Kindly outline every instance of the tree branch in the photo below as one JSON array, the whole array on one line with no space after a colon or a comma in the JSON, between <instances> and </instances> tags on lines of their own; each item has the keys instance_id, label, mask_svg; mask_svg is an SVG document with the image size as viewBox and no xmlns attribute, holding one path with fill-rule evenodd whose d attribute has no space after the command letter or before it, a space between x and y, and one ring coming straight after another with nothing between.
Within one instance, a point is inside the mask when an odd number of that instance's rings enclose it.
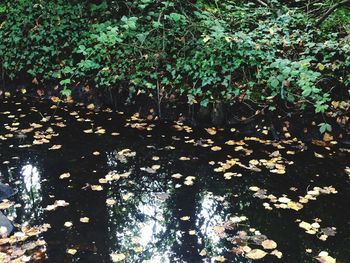
<instances>
[{"instance_id":1,"label":"tree branch","mask_svg":"<svg viewBox=\"0 0 350 263\"><path fill-rule=\"evenodd\" d=\"M315 26L317 27L321 25L336 9L349 3L350 3L350 0L344 0L334 5L320 18L317 22Z\"/></svg>"}]
</instances>

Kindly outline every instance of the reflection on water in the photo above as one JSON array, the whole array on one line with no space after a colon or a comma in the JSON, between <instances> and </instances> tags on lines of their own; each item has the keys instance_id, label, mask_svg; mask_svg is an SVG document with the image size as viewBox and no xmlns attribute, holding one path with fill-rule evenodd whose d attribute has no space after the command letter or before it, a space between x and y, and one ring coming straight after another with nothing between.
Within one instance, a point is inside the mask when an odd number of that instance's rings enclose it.
<instances>
[{"instance_id":1,"label":"reflection on water","mask_svg":"<svg viewBox=\"0 0 350 263\"><path fill-rule=\"evenodd\" d=\"M23 177L23 181L26 189L28 193L33 194L37 193L40 189L41 188L40 183L40 175L38 170L37 167L34 166L30 164L26 164L28 165L23 166L21 170L21 173Z\"/></svg>"},{"instance_id":2,"label":"reflection on water","mask_svg":"<svg viewBox=\"0 0 350 263\"><path fill-rule=\"evenodd\" d=\"M16 205L7 210L7 215L20 225L27 221L30 225L49 223L52 227L45 235L50 262L110 262L110 253L124 253L127 262L149 262L156 263L179 262L215 262L214 256L225 256L228 262L251 262L243 257L230 252L234 245L215 231L215 227L224 225L232 216L246 215L249 220L244 227L245 231L255 228L277 242L279 250L283 252L282 261L272 256L260 262L309 262L321 250L327 250L341 262L345 263L350 254L348 218L338 212L348 208L349 192L349 182L343 171L344 166L349 165L348 156L338 156L334 153L330 158L316 159L312 147L294 156L287 156L284 152L288 145L278 146L260 144L247 140L235 147L224 143L229 140L241 140L228 133L218 136L210 136L199 132L191 134L175 130L168 125L161 125L149 131L125 128L125 121L113 113L85 114L79 108L58 110L55 123L42 123L44 131L51 127L51 134L58 134L51 144L62 145L60 150L50 151L43 145L19 148L14 146L32 143L31 134L21 141L15 138L0 141L0 177L18 189L18 193L14 198ZM280 209L267 210L262 206L263 201L254 197L248 187L257 186L277 196L285 194L294 199L304 195L309 187L333 185L339 191L337 195L324 197L305 205L305 209L297 212ZM310 222L315 218L320 218L322 226L337 226L337 235L324 242L314 236L305 234L294 221L298 219ZM271 155L277 148L283 155L280 162L293 160L294 164L287 168L287 173L283 175L272 174L263 166L260 173L242 167L249 167L251 159L260 160L271 166ZM236 159L243 164L239 167L228 167L228 171L242 173L243 177L224 178L222 173L213 172L220 162L227 166L226 159ZM32 112L21 119L25 129L29 123L40 122L41 116L32 110L30 103L22 105L22 112ZM10 114L0 114L0 122L7 123L18 121L14 104L7 104L6 109ZM93 127L103 126L107 133L103 136L81 132L92 128L91 122L95 123ZM70 205L49 211L43 209L57 200L63 200ZM115 174L131 174L115 180L99 183L111 171ZM202 146L210 140L221 146L223 151L215 152ZM39 106L41 114L50 115L49 105L44 104ZM126 149L136 152L125 158L118 153ZM194 176L193 185L186 185L186 176ZM99 185L104 188L100 191L93 191L91 185ZM74 256L67 254L67 250L73 248L78 251ZM69 172L71 176L59 180L60 175ZM89 223L83 223L79 220L84 217L89 217ZM8 133L7 129L0 128L0 136ZM120 135L116 137L107 135L117 130ZM181 173L183 178L175 178L170 175ZM90 120L87 124L81 119L88 116ZM305 249L312 249L312 253L306 254ZM159 171L150 167L160 165ZM239 229L231 229L233 236ZM215 161L215 167L207 163ZM68 115L74 110L76 115ZM113 200L109 205L105 200Z\"/></svg>"}]
</instances>

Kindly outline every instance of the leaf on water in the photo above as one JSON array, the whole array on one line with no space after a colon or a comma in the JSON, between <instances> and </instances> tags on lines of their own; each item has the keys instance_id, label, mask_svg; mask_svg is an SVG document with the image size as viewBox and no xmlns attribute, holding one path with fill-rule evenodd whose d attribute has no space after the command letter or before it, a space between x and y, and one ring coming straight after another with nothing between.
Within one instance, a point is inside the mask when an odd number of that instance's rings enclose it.
<instances>
[{"instance_id":1,"label":"leaf on water","mask_svg":"<svg viewBox=\"0 0 350 263\"><path fill-rule=\"evenodd\" d=\"M110 254L110 255L113 262L119 262L125 260L126 258L125 254L121 253L114 253Z\"/></svg>"},{"instance_id":2,"label":"leaf on water","mask_svg":"<svg viewBox=\"0 0 350 263\"><path fill-rule=\"evenodd\" d=\"M264 240L261 244L262 245L264 249L275 249L277 247L277 243L275 241L267 239L268 240Z\"/></svg>"},{"instance_id":3,"label":"leaf on water","mask_svg":"<svg viewBox=\"0 0 350 263\"><path fill-rule=\"evenodd\" d=\"M256 186L252 186L248 188L250 189L249 190L256 192L260 189L260 188Z\"/></svg>"},{"instance_id":4,"label":"leaf on water","mask_svg":"<svg viewBox=\"0 0 350 263\"><path fill-rule=\"evenodd\" d=\"M47 149L51 150L56 150L61 149L62 145L54 145L51 147Z\"/></svg>"},{"instance_id":5,"label":"leaf on water","mask_svg":"<svg viewBox=\"0 0 350 263\"><path fill-rule=\"evenodd\" d=\"M180 218L180 220L185 221L189 221L190 219L190 217L188 216L184 216Z\"/></svg>"},{"instance_id":6,"label":"leaf on water","mask_svg":"<svg viewBox=\"0 0 350 263\"><path fill-rule=\"evenodd\" d=\"M10 200L4 199L0 204L0 210L7 209L11 207L14 203L9 201Z\"/></svg>"},{"instance_id":7,"label":"leaf on water","mask_svg":"<svg viewBox=\"0 0 350 263\"><path fill-rule=\"evenodd\" d=\"M80 222L85 223L89 223L89 220L91 220L87 217L82 217L81 219L80 217Z\"/></svg>"},{"instance_id":8,"label":"leaf on water","mask_svg":"<svg viewBox=\"0 0 350 263\"><path fill-rule=\"evenodd\" d=\"M153 155L152 160L157 161L161 158L158 156L154 156Z\"/></svg>"},{"instance_id":9,"label":"leaf on water","mask_svg":"<svg viewBox=\"0 0 350 263\"><path fill-rule=\"evenodd\" d=\"M100 155L100 152L96 151L95 152L94 150L93 155L98 156Z\"/></svg>"},{"instance_id":10,"label":"leaf on water","mask_svg":"<svg viewBox=\"0 0 350 263\"><path fill-rule=\"evenodd\" d=\"M100 135L105 134L106 130L102 128L98 128L95 132L95 134L99 134Z\"/></svg>"},{"instance_id":11,"label":"leaf on water","mask_svg":"<svg viewBox=\"0 0 350 263\"><path fill-rule=\"evenodd\" d=\"M148 173L152 174L156 173L156 170L155 170L150 167L142 167L139 169Z\"/></svg>"},{"instance_id":12,"label":"leaf on water","mask_svg":"<svg viewBox=\"0 0 350 263\"><path fill-rule=\"evenodd\" d=\"M56 200L54 204L50 205L48 205L45 209L45 210L50 211L54 210L58 207L64 207L69 205L69 203L64 200Z\"/></svg>"},{"instance_id":13,"label":"leaf on water","mask_svg":"<svg viewBox=\"0 0 350 263\"><path fill-rule=\"evenodd\" d=\"M151 168L156 171L157 170L161 168L161 166L159 165L152 165Z\"/></svg>"},{"instance_id":14,"label":"leaf on water","mask_svg":"<svg viewBox=\"0 0 350 263\"><path fill-rule=\"evenodd\" d=\"M64 223L64 226L68 228L72 227L73 225L74 224L70 221L68 221Z\"/></svg>"},{"instance_id":15,"label":"leaf on water","mask_svg":"<svg viewBox=\"0 0 350 263\"><path fill-rule=\"evenodd\" d=\"M173 174L171 177L176 179L180 179L183 175L179 174L181 173L175 173L177 174Z\"/></svg>"},{"instance_id":16,"label":"leaf on water","mask_svg":"<svg viewBox=\"0 0 350 263\"><path fill-rule=\"evenodd\" d=\"M91 190L94 191L102 191L103 189L104 188L100 185L91 185Z\"/></svg>"},{"instance_id":17,"label":"leaf on water","mask_svg":"<svg viewBox=\"0 0 350 263\"><path fill-rule=\"evenodd\" d=\"M254 159L253 159L249 161L249 164L254 165L254 166L259 165L259 161Z\"/></svg>"},{"instance_id":18,"label":"leaf on water","mask_svg":"<svg viewBox=\"0 0 350 263\"><path fill-rule=\"evenodd\" d=\"M64 173L59 176L59 179L65 179L70 177L70 173L68 172L66 173Z\"/></svg>"},{"instance_id":19,"label":"leaf on water","mask_svg":"<svg viewBox=\"0 0 350 263\"><path fill-rule=\"evenodd\" d=\"M75 255L77 252L77 250L75 249L69 249L68 248L67 253L71 255Z\"/></svg>"},{"instance_id":20,"label":"leaf on water","mask_svg":"<svg viewBox=\"0 0 350 263\"><path fill-rule=\"evenodd\" d=\"M239 173L227 172L225 173L224 174L224 178L227 180L229 180L233 177L240 177L243 175Z\"/></svg>"},{"instance_id":21,"label":"leaf on water","mask_svg":"<svg viewBox=\"0 0 350 263\"><path fill-rule=\"evenodd\" d=\"M213 127L211 128L205 128L206 132L211 135L215 135L217 132L215 128Z\"/></svg>"},{"instance_id":22,"label":"leaf on water","mask_svg":"<svg viewBox=\"0 0 350 263\"><path fill-rule=\"evenodd\" d=\"M184 161L190 160L190 158L189 157L185 157L183 156L179 158L179 160Z\"/></svg>"},{"instance_id":23,"label":"leaf on water","mask_svg":"<svg viewBox=\"0 0 350 263\"><path fill-rule=\"evenodd\" d=\"M106 204L110 206L114 206L112 205L116 204L116 200L115 200L111 198L110 198L106 200Z\"/></svg>"},{"instance_id":24,"label":"leaf on water","mask_svg":"<svg viewBox=\"0 0 350 263\"><path fill-rule=\"evenodd\" d=\"M84 133L89 134L93 133L93 130L91 129L86 129L88 130L83 130Z\"/></svg>"},{"instance_id":25,"label":"leaf on water","mask_svg":"<svg viewBox=\"0 0 350 263\"><path fill-rule=\"evenodd\" d=\"M132 198L133 194L132 193L128 193L123 195L122 194L122 199L125 201L129 200L131 196Z\"/></svg>"},{"instance_id":26,"label":"leaf on water","mask_svg":"<svg viewBox=\"0 0 350 263\"><path fill-rule=\"evenodd\" d=\"M334 139L332 135L330 133L326 132L325 132L323 136L323 140L326 142L329 142L333 140Z\"/></svg>"},{"instance_id":27,"label":"leaf on water","mask_svg":"<svg viewBox=\"0 0 350 263\"><path fill-rule=\"evenodd\" d=\"M214 146L210 149L213 151L220 151L222 148L218 146Z\"/></svg>"},{"instance_id":28,"label":"leaf on water","mask_svg":"<svg viewBox=\"0 0 350 263\"><path fill-rule=\"evenodd\" d=\"M92 103L86 106L88 107L85 107L89 110L94 110L95 109L95 105Z\"/></svg>"},{"instance_id":29,"label":"leaf on water","mask_svg":"<svg viewBox=\"0 0 350 263\"><path fill-rule=\"evenodd\" d=\"M318 158L323 158L321 159L325 158L323 155L316 152L314 152L314 156Z\"/></svg>"},{"instance_id":30,"label":"leaf on water","mask_svg":"<svg viewBox=\"0 0 350 263\"><path fill-rule=\"evenodd\" d=\"M189 233L189 235L196 235L196 231L195 230L191 230L187 233Z\"/></svg>"},{"instance_id":31,"label":"leaf on water","mask_svg":"<svg viewBox=\"0 0 350 263\"><path fill-rule=\"evenodd\" d=\"M282 252L281 252L278 250L273 250L270 254L275 256L280 259L281 259L283 255Z\"/></svg>"},{"instance_id":32,"label":"leaf on water","mask_svg":"<svg viewBox=\"0 0 350 263\"><path fill-rule=\"evenodd\" d=\"M205 250L203 249L202 249L199 254L200 256L205 257L207 254Z\"/></svg>"},{"instance_id":33,"label":"leaf on water","mask_svg":"<svg viewBox=\"0 0 350 263\"><path fill-rule=\"evenodd\" d=\"M216 256L211 259L214 259L214 261L219 262L225 262L226 261L225 257L221 256Z\"/></svg>"},{"instance_id":34,"label":"leaf on water","mask_svg":"<svg viewBox=\"0 0 350 263\"><path fill-rule=\"evenodd\" d=\"M60 100L60 98L55 96L53 96L52 95L51 100L53 103L58 103Z\"/></svg>"},{"instance_id":35,"label":"leaf on water","mask_svg":"<svg viewBox=\"0 0 350 263\"><path fill-rule=\"evenodd\" d=\"M287 203L291 202L291 199L290 199L286 197L281 197L277 200L281 203Z\"/></svg>"},{"instance_id":36,"label":"leaf on water","mask_svg":"<svg viewBox=\"0 0 350 263\"><path fill-rule=\"evenodd\" d=\"M336 263L336 259L330 256L329 256L328 252L322 251L321 251L317 257L314 258L321 263Z\"/></svg>"},{"instance_id":37,"label":"leaf on water","mask_svg":"<svg viewBox=\"0 0 350 263\"><path fill-rule=\"evenodd\" d=\"M259 249L254 249L250 251L246 254L246 256L247 258L255 260L261 259L267 255L268 254L264 251Z\"/></svg>"},{"instance_id":38,"label":"leaf on water","mask_svg":"<svg viewBox=\"0 0 350 263\"><path fill-rule=\"evenodd\" d=\"M350 167L346 167L345 169L345 173L350 177Z\"/></svg>"},{"instance_id":39,"label":"leaf on water","mask_svg":"<svg viewBox=\"0 0 350 263\"><path fill-rule=\"evenodd\" d=\"M311 224L308 223L304 221L302 221L299 223L299 227L304 229L308 231L308 230L312 229L312 228Z\"/></svg>"}]
</instances>

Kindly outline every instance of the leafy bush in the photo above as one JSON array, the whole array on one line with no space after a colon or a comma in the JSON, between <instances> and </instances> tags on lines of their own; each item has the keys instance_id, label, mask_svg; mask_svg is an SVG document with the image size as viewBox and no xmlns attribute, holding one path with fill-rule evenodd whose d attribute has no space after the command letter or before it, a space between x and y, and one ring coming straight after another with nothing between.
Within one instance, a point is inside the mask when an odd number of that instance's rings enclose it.
<instances>
[{"instance_id":1,"label":"leafy bush","mask_svg":"<svg viewBox=\"0 0 350 263\"><path fill-rule=\"evenodd\" d=\"M309 104L314 106L316 113L322 113L326 111L331 101L333 86L329 86L329 81L338 86L348 85L350 81L350 54L349 39L343 32L321 31L314 27L315 18L309 16L309 10L294 1L276 4L275 8L236 1L215 1L167 1L136 0L132 1L105 1L95 4L89 1L18 0L6 2L0 5L0 40L0 58L2 74L12 79L26 73L40 82L54 82L62 86L64 94L69 95L71 89L78 83L88 84L97 88L112 88L127 80L130 99L142 92L159 100L187 98L188 103L200 103L203 107L214 101L225 101L231 103L243 99L259 103L270 103L272 97L279 97L302 108ZM323 28L335 28L331 21L341 21L344 25L349 22L342 9L324 23ZM350 96L345 92L336 96Z\"/></svg>"}]
</instances>

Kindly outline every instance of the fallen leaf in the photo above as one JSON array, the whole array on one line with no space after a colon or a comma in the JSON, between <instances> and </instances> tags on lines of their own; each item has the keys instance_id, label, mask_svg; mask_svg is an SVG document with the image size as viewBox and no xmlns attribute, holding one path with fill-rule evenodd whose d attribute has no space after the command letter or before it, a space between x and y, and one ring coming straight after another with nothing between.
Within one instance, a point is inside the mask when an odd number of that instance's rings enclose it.
<instances>
[{"instance_id":1,"label":"fallen leaf","mask_svg":"<svg viewBox=\"0 0 350 263\"><path fill-rule=\"evenodd\" d=\"M283 255L282 252L281 252L278 250L273 250L270 254L275 256L280 259L281 259Z\"/></svg>"},{"instance_id":2,"label":"fallen leaf","mask_svg":"<svg viewBox=\"0 0 350 263\"><path fill-rule=\"evenodd\" d=\"M102 191L103 189L104 188L100 185L91 185L91 190L94 191Z\"/></svg>"},{"instance_id":3,"label":"fallen leaf","mask_svg":"<svg viewBox=\"0 0 350 263\"><path fill-rule=\"evenodd\" d=\"M106 204L110 206L113 206L116 202L116 200L110 198L106 200Z\"/></svg>"},{"instance_id":4,"label":"fallen leaf","mask_svg":"<svg viewBox=\"0 0 350 263\"><path fill-rule=\"evenodd\" d=\"M262 245L264 249L275 249L277 247L277 243L275 241L267 239L268 240L264 240L261 244Z\"/></svg>"},{"instance_id":5,"label":"fallen leaf","mask_svg":"<svg viewBox=\"0 0 350 263\"><path fill-rule=\"evenodd\" d=\"M66 173L64 173L59 176L59 179L65 179L70 177L70 173L68 172Z\"/></svg>"},{"instance_id":6,"label":"fallen leaf","mask_svg":"<svg viewBox=\"0 0 350 263\"><path fill-rule=\"evenodd\" d=\"M250 251L246 254L246 256L247 258L255 260L260 259L266 256L268 254L264 251L259 249L254 249Z\"/></svg>"},{"instance_id":7,"label":"fallen leaf","mask_svg":"<svg viewBox=\"0 0 350 263\"><path fill-rule=\"evenodd\" d=\"M61 149L62 145L53 145L53 146L48 149L50 150L56 150Z\"/></svg>"},{"instance_id":8,"label":"fallen leaf","mask_svg":"<svg viewBox=\"0 0 350 263\"><path fill-rule=\"evenodd\" d=\"M321 263L336 263L336 259L328 255L328 252L322 251L321 251L317 257L314 258L317 260Z\"/></svg>"},{"instance_id":9,"label":"fallen leaf","mask_svg":"<svg viewBox=\"0 0 350 263\"><path fill-rule=\"evenodd\" d=\"M110 254L110 255L113 262L118 262L122 261L126 258L125 254L121 253L114 253Z\"/></svg>"},{"instance_id":10,"label":"fallen leaf","mask_svg":"<svg viewBox=\"0 0 350 263\"><path fill-rule=\"evenodd\" d=\"M75 255L77 252L77 250L75 249L69 249L68 248L67 253L71 255Z\"/></svg>"},{"instance_id":11,"label":"fallen leaf","mask_svg":"<svg viewBox=\"0 0 350 263\"><path fill-rule=\"evenodd\" d=\"M81 219L80 217L80 222L85 223L89 223L89 218L87 217L82 217Z\"/></svg>"},{"instance_id":12,"label":"fallen leaf","mask_svg":"<svg viewBox=\"0 0 350 263\"><path fill-rule=\"evenodd\" d=\"M68 221L64 223L64 226L68 228L72 227L73 225L74 224L70 221Z\"/></svg>"}]
</instances>

